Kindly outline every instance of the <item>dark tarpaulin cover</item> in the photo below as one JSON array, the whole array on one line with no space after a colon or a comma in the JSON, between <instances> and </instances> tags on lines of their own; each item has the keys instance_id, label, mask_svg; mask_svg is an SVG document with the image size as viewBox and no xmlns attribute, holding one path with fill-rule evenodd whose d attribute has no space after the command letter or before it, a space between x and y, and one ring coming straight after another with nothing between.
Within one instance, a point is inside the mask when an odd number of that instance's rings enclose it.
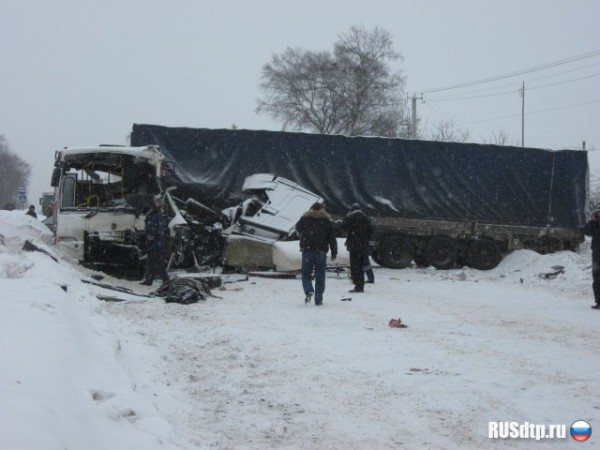
<instances>
[{"instance_id":1,"label":"dark tarpaulin cover","mask_svg":"<svg viewBox=\"0 0 600 450\"><path fill-rule=\"evenodd\" d=\"M239 202L244 178L255 173L269 173L289 179L323 197L330 212L338 215L345 214L349 205L358 202L370 216L477 222L481 223L576 228L584 225L587 193L588 162L586 152L569 150L553 151L540 149L371 137L349 137L332 135L251 130L177 128L152 125L133 124L131 146L159 145L171 169L171 182L180 185L176 196L190 196L214 208L221 209Z\"/></svg>"}]
</instances>

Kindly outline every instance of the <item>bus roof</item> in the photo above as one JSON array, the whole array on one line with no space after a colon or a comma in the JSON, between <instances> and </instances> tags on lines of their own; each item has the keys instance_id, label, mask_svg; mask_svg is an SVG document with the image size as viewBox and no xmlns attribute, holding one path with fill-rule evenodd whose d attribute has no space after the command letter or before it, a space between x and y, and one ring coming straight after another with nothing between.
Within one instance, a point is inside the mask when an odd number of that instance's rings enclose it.
<instances>
[{"instance_id":1,"label":"bus roof","mask_svg":"<svg viewBox=\"0 0 600 450\"><path fill-rule=\"evenodd\" d=\"M63 159L67 156L82 154L96 153L97 154L104 153L129 155L137 157L141 157L149 159L162 158L163 156L159 151L159 147L155 145L144 146L138 147L118 146L100 145L102 146L76 147L66 147L56 153L61 154L60 158Z\"/></svg>"}]
</instances>

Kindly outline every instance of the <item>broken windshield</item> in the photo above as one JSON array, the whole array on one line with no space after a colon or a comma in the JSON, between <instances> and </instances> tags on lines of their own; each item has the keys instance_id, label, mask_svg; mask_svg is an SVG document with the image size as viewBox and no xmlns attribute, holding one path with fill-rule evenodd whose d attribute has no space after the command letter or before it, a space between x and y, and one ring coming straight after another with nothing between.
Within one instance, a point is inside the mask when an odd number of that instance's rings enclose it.
<instances>
[{"instance_id":1,"label":"broken windshield","mask_svg":"<svg viewBox=\"0 0 600 450\"><path fill-rule=\"evenodd\" d=\"M132 208L139 212L145 206L149 204L152 197L160 192L156 178L156 168L148 160L125 154L101 153L80 154L66 155L63 162L64 166L62 185L61 208Z\"/></svg>"}]
</instances>

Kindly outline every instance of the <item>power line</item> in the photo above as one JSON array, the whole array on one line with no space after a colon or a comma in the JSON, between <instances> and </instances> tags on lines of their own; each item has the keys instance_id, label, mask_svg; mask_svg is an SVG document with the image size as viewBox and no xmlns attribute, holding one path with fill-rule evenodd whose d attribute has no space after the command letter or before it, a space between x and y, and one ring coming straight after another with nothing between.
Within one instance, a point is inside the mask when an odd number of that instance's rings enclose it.
<instances>
[{"instance_id":1,"label":"power line","mask_svg":"<svg viewBox=\"0 0 600 450\"><path fill-rule=\"evenodd\" d=\"M540 80L554 77L556 76L565 74L584 69L591 67L600 65L600 62L590 64L586 65L563 71L548 75L540 77L525 79L525 82L539 81Z\"/></svg>"},{"instance_id":2,"label":"power line","mask_svg":"<svg viewBox=\"0 0 600 450\"><path fill-rule=\"evenodd\" d=\"M588 52L552 62L539 65L517 71L491 77L456 84L416 91L422 94L456 89L490 82L525 74L547 69L593 57L600 56L600 49L596 49Z\"/></svg>"},{"instance_id":3,"label":"power line","mask_svg":"<svg viewBox=\"0 0 600 450\"><path fill-rule=\"evenodd\" d=\"M520 92L520 88L515 88L508 91L504 91L495 93L476 95L471 95L458 97L428 98L427 101L430 102L459 101L491 97L505 95L509 94L513 94L517 92Z\"/></svg>"},{"instance_id":4,"label":"power line","mask_svg":"<svg viewBox=\"0 0 600 450\"><path fill-rule=\"evenodd\" d=\"M425 106L439 116L444 120L447 121L452 119L443 111L434 106L434 104L428 102L424 102Z\"/></svg>"},{"instance_id":5,"label":"power line","mask_svg":"<svg viewBox=\"0 0 600 450\"><path fill-rule=\"evenodd\" d=\"M494 93L478 95L471 95L450 97L432 98L426 99L430 102L439 101L457 101L475 99L497 96L511 94L520 91L520 87L519 89L515 88L510 90ZM542 85L535 86L528 86L527 90L532 90L544 88L562 84L569 83L600 76L600 73L599 73L589 75L571 79L559 81ZM479 90L484 92L490 89L485 89L483 90ZM539 79L549 78L547 77L543 77Z\"/></svg>"},{"instance_id":6,"label":"power line","mask_svg":"<svg viewBox=\"0 0 600 450\"><path fill-rule=\"evenodd\" d=\"M528 111L527 110L527 114L537 114L557 110L596 103L600 103L600 99L595 100L590 101L564 105L557 107L549 108L540 110ZM513 114L511 115L501 116L493 118L480 120L469 122L463 125L468 125L481 123L510 118L516 117L520 117L522 114Z\"/></svg>"},{"instance_id":7,"label":"power line","mask_svg":"<svg viewBox=\"0 0 600 450\"><path fill-rule=\"evenodd\" d=\"M468 95L472 93L485 92L493 91L498 89L509 88L513 88L509 91L505 91L501 93L494 94L490 94L490 96L497 95L503 95L508 93L512 93L516 90L521 89L516 87L517 85L514 81L512 83L478 89L470 90L463 94L458 95ZM550 78L584 69L600 65L600 61L595 63L589 64L571 69L539 77L531 78L526 78L524 81L528 83L545 79ZM427 99L433 101L442 101L458 99L462 99L464 97L444 97L440 98ZM473 98L479 98L478 96Z\"/></svg>"},{"instance_id":8,"label":"power line","mask_svg":"<svg viewBox=\"0 0 600 450\"><path fill-rule=\"evenodd\" d=\"M528 90L531 90L543 88L567 83L580 80L587 79L600 76L600 73L596 73L598 74L594 74L569 80L566 80L548 84L530 87L528 87Z\"/></svg>"},{"instance_id":9,"label":"power line","mask_svg":"<svg viewBox=\"0 0 600 450\"><path fill-rule=\"evenodd\" d=\"M541 77L529 78L524 79L525 82L528 83L545 79L554 77L565 74L600 65L600 62L594 63L559 72L547 75ZM513 81L512 83L478 89L470 90L465 93L459 95L468 95L471 93L483 92L487 92L510 87L512 90L503 92L500 94L511 93L516 89L516 85ZM441 98L428 99L434 101L442 101L458 99L462 99L462 97L443 97Z\"/></svg>"}]
</instances>

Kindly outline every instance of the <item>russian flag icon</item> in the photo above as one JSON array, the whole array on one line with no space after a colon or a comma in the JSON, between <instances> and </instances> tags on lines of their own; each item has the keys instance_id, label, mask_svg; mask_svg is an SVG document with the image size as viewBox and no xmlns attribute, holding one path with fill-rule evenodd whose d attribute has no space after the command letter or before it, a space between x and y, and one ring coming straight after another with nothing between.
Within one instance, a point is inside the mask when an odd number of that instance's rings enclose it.
<instances>
[{"instance_id":1,"label":"russian flag icon","mask_svg":"<svg viewBox=\"0 0 600 450\"><path fill-rule=\"evenodd\" d=\"M588 440L591 436L592 432L590 424L588 422L581 420L575 422L571 425L570 432L572 438L577 441L582 442Z\"/></svg>"}]
</instances>

